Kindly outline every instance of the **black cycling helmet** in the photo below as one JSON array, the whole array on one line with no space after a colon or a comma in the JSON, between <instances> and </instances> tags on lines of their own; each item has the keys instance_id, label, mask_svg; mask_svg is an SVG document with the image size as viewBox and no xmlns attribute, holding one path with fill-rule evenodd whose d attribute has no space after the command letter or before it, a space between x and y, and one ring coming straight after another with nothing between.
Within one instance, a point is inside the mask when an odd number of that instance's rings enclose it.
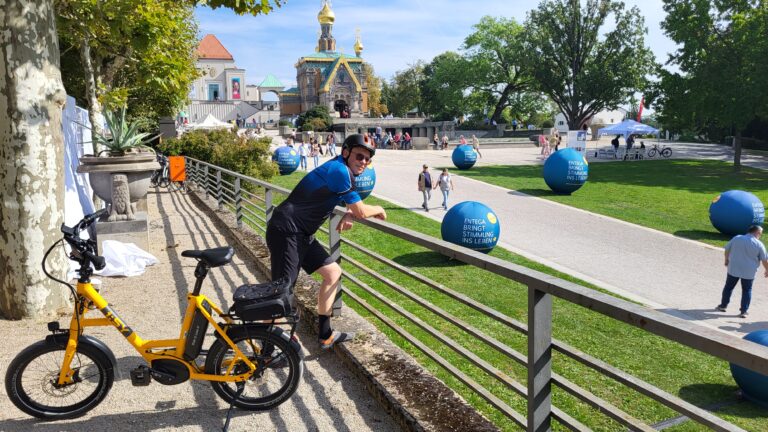
<instances>
[{"instance_id":1,"label":"black cycling helmet","mask_svg":"<svg viewBox=\"0 0 768 432\"><path fill-rule=\"evenodd\" d=\"M342 151L346 149L351 152L354 147L362 147L369 151L372 158L375 155L376 149L375 143L373 141L370 137L359 134L352 134L347 137L344 141L342 147Z\"/></svg>"}]
</instances>

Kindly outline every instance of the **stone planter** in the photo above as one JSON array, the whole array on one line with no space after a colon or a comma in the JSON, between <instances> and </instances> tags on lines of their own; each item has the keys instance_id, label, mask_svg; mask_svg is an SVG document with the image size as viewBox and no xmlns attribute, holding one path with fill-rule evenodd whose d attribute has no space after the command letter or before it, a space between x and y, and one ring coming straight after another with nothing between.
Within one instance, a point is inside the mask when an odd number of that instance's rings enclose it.
<instances>
[{"instance_id":1,"label":"stone planter","mask_svg":"<svg viewBox=\"0 0 768 432\"><path fill-rule=\"evenodd\" d=\"M153 153L140 153L114 157L103 157L85 156L80 158L80 164L77 169L77 173L88 173L91 185L96 195L108 204L110 210L108 218L109 221L136 219L136 203L146 197L150 184L150 180L153 172L161 167Z\"/></svg>"}]
</instances>

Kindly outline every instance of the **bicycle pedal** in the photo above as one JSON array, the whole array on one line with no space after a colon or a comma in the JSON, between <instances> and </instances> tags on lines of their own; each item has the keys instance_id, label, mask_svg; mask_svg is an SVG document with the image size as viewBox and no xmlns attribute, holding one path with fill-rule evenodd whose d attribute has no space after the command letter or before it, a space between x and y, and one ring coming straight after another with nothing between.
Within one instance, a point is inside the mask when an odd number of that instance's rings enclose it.
<instances>
[{"instance_id":1,"label":"bicycle pedal","mask_svg":"<svg viewBox=\"0 0 768 432\"><path fill-rule=\"evenodd\" d=\"M151 381L151 371L146 365L141 365L136 368L130 371L131 382L133 386L148 386Z\"/></svg>"}]
</instances>

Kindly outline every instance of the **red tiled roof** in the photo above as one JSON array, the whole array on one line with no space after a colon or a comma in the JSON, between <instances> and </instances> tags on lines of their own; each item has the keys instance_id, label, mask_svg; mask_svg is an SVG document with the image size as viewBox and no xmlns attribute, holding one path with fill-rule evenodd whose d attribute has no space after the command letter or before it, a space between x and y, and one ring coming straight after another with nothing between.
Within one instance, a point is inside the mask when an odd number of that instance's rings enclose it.
<instances>
[{"instance_id":1,"label":"red tiled roof","mask_svg":"<svg viewBox=\"0 0 768 432\"><path fill-rule=\"evenodd\" d=\"M200 59L211 59L234 60L231 54L213 34L208 34L203 37L199 44L197 52Z\"/></svg>"}]
</instances>

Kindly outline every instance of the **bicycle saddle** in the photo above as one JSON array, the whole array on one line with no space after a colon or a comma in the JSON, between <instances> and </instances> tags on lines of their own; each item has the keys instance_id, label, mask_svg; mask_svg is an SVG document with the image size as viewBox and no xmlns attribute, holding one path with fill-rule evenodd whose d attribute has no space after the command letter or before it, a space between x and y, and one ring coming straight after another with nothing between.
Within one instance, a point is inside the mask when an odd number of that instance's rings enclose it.
<instances>
[{"instance_id":1,"label":"bicycle saddle","mask_svg":"<svg viewBox=\"0 0 768 432\"><path fill-rule=\"evenodd\" d=\"M187 250L182 252L180 256L194 258L204 262L208 266L212 268L226 264L230 262L234 254L234 249L228 245L224 247L215 248L204 250Z\"/></svg>"}]
</instances>

